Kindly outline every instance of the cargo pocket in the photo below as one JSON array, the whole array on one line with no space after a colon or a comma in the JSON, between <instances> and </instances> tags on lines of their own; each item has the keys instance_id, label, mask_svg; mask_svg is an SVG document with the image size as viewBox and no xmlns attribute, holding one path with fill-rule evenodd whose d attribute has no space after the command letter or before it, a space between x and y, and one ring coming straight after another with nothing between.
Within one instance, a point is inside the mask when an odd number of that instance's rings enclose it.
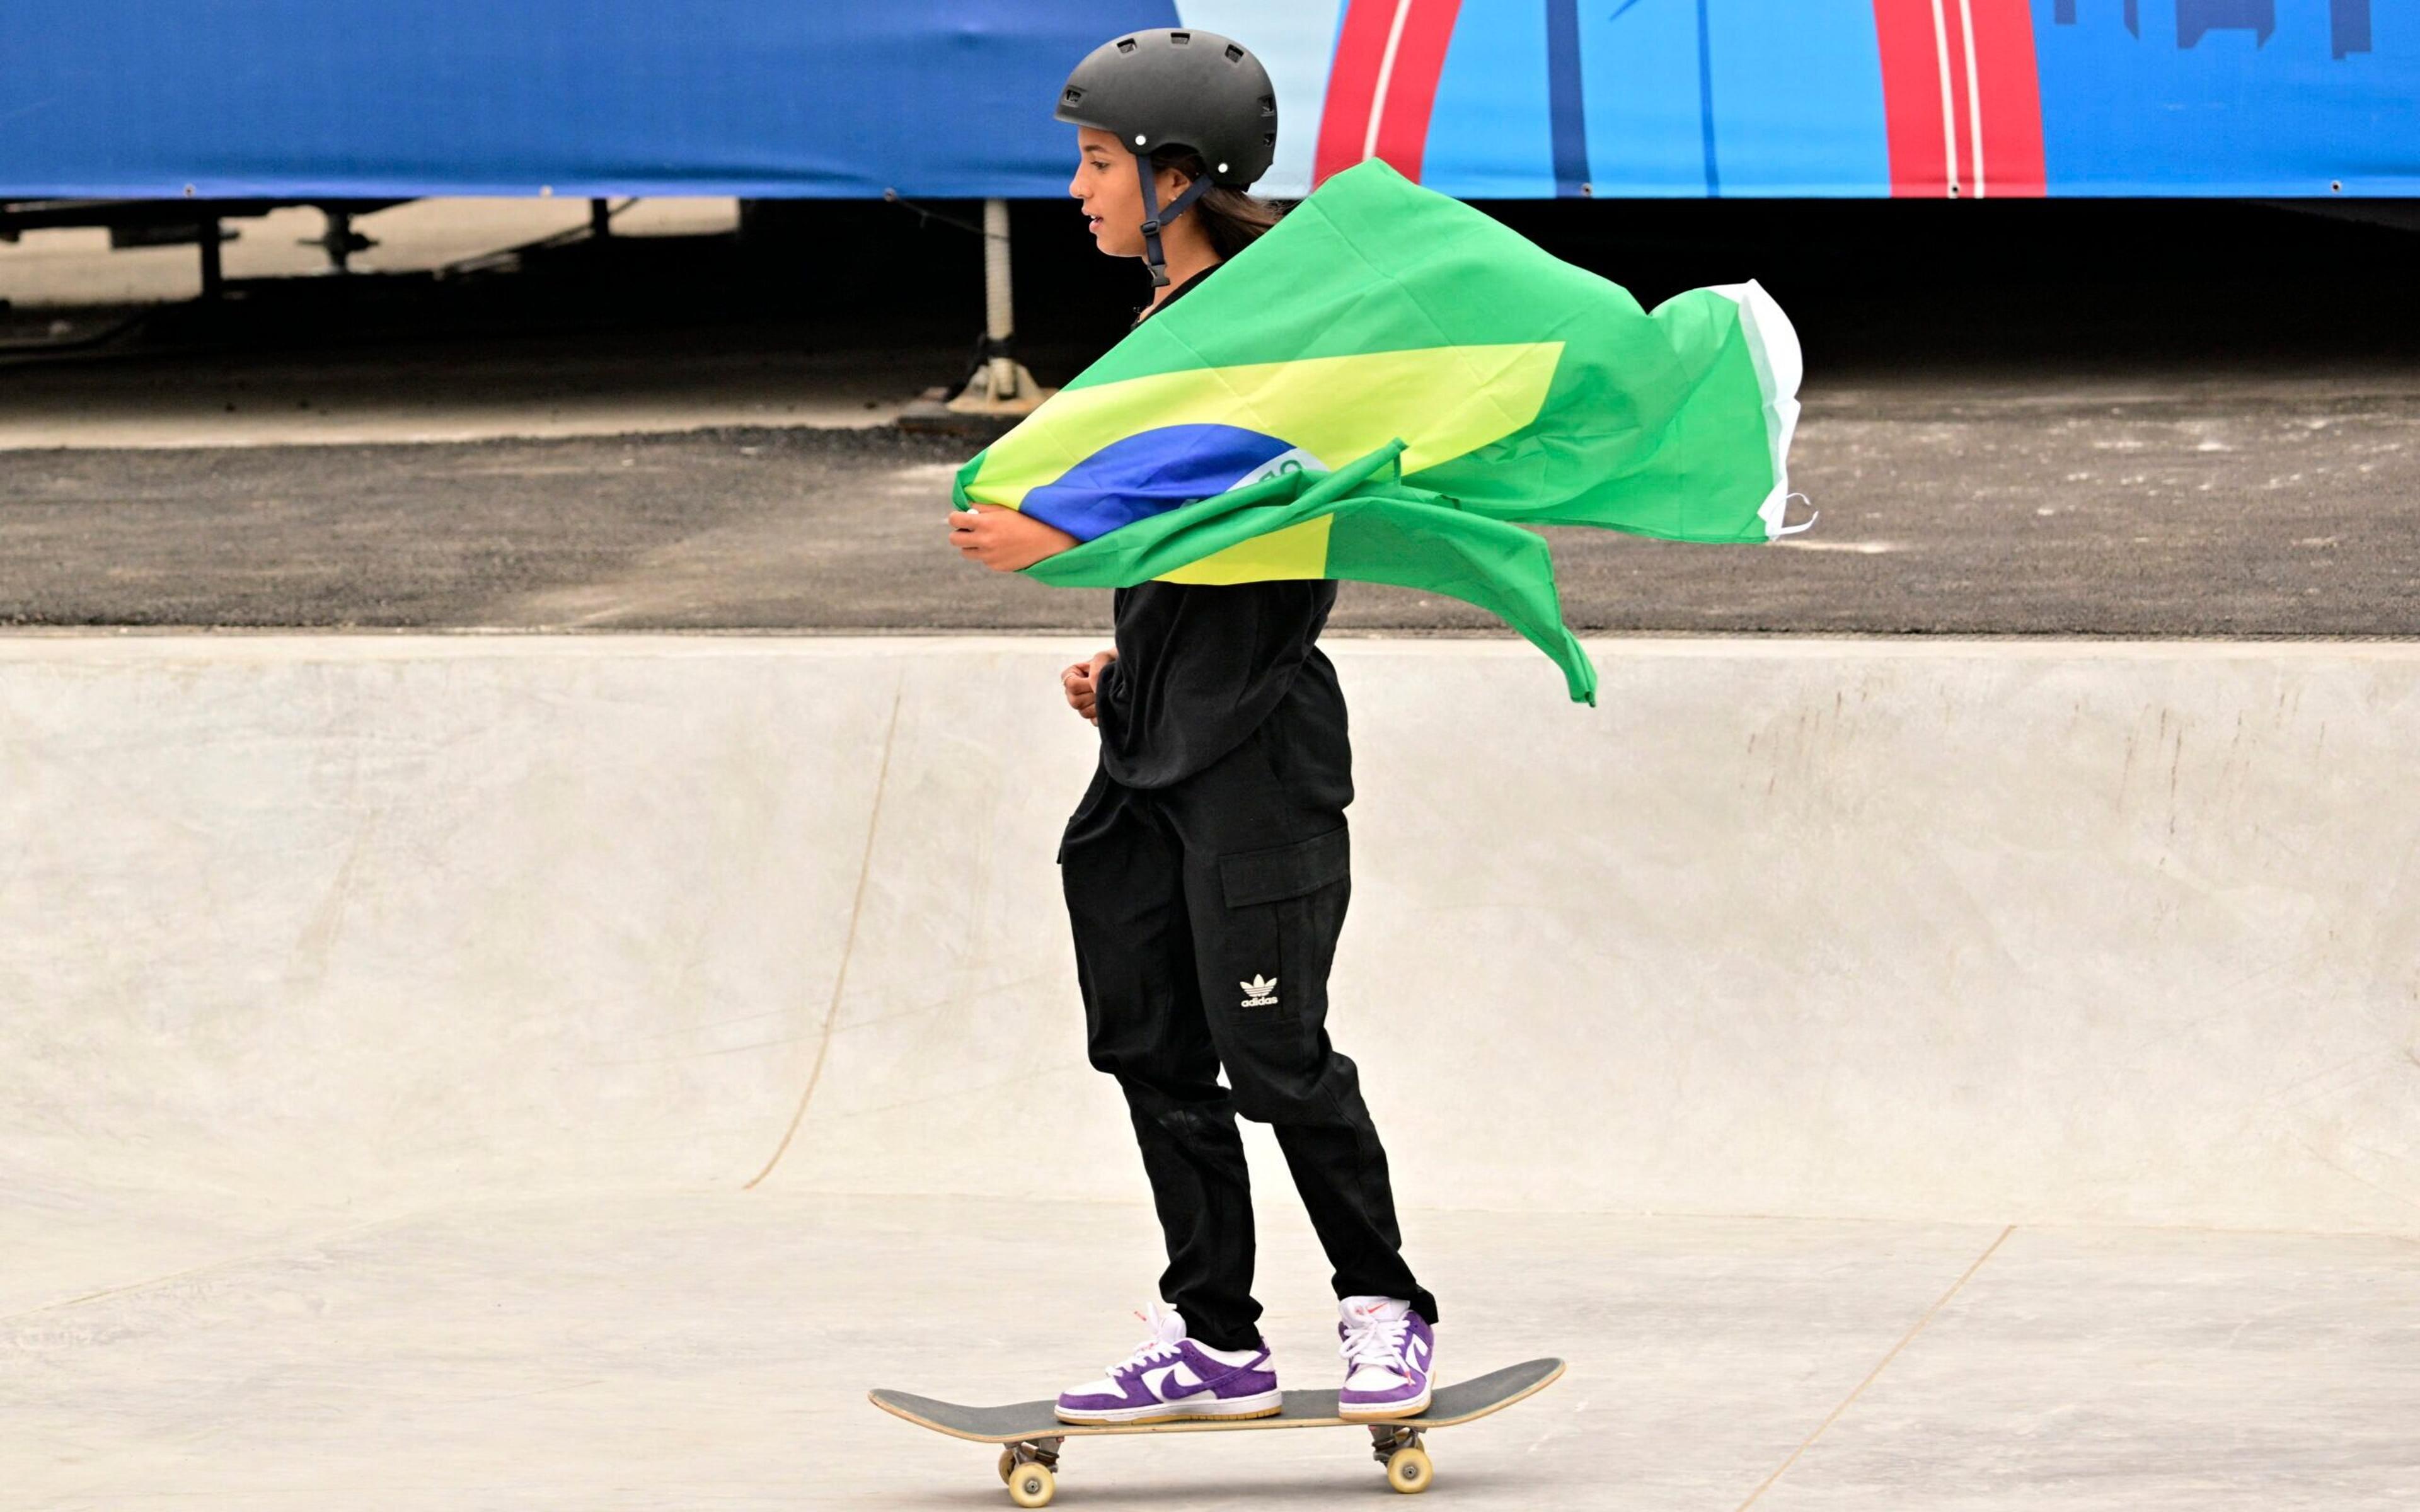
<instances>
[{"instance_id":1,"label":"cargo pocket","mask_svg":"<svg viewBox=\"0 0 2420 1512\"><path fill-rule=\"evenodd\" d=\"M1311 840L1271 849L1221 856L1218 862L1224 917L1218 959L1226 969L1210 986L1235 995L1222 1018L1261 1043L1275 1061L1270 1069L1308 1057L1326 1016L1326 980L1349 894L1349 831L1342 827Z\"/></svg>"},{"instance_id":2,"label":"cargo pocket","mask_svg":"<svg viewBox=\"0 0 2420 1512\"><path fill-rule=\"evenodd\" d=\"M1349 828L1341 827L1311 840L1272 849L1221 856L1218 864L1225 904L1231 909L1240 909L1297 897L1349 875Z\"/></svg>"}]
</instances>

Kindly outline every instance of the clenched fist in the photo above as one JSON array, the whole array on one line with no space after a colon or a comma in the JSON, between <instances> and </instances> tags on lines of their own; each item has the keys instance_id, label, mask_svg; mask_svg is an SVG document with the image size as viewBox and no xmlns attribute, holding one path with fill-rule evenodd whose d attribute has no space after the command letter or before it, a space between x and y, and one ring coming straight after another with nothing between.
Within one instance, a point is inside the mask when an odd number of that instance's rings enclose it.
<instances>
[{"instance_id":1,"label":"clenched fist","mask_svg":"<svg viewBox=\"0 0 2420 1512\"><path fill-rule=\"evenodd\" d=\"M1063 670L1062 679L1068 703L1080 715L1094 725L1098 723L1097 702L1099 679L1103 670L1117 658L1117 653L1112 649L1099 652L1088 661L1076 663Z\"/></svg>"}]
</instances>

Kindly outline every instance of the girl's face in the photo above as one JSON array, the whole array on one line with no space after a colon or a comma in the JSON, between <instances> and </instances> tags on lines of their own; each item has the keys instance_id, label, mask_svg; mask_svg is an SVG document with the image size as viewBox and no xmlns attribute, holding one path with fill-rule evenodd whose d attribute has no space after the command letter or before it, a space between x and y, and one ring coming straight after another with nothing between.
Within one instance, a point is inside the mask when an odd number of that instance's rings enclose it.
<instances>
[{"instance_id":1,"label":"girl's face","mask_svg":"<svg viewBox=\"0 0 2420 1512\"><path fill-rule=\"evenodd\" d=\"M1143 209L1134 154L1112 133L1096 128L1078 127L1079 162L1067 192L1079 201L1099 250L1105 255L1139 258L1144 255ZM1190 185L1190 179L1171 169L1161 169L1155 175L1159 205L1165 206Z\"/></svg>"}]
</instances>

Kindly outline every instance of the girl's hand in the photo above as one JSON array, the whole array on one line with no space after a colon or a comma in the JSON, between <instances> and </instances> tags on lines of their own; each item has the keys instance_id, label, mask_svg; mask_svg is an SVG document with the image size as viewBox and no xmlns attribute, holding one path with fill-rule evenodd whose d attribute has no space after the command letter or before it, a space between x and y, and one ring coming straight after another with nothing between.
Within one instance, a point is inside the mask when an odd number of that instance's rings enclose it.
<instances>
[{"instance_id":1,"label":"girl's hand","mask_svg":"<svg viewBox=\"0 0 2420 1512\"><path fill-rule=\"evenodd\" d=\"M967 559L996 571L1016 571L1078 544L1074 536L1019 512L997 506L977 505L968 510L950 513L951 544Z\"/></svg>"},{"instance_id":2,"label":"girl's hand","mask_svg":"<svg viewBox=\"0 0 2420 1512\"><path fill-rule=\"evenodd\" d=\"M1087 662L1075 663L1062 671L1063 687L1069 703L1080 715L1097 727L1097 695L1099 679L1103 669L1117 658L1117 651L1110 649L1098 653Z\"/></svg>"}]
</instances>

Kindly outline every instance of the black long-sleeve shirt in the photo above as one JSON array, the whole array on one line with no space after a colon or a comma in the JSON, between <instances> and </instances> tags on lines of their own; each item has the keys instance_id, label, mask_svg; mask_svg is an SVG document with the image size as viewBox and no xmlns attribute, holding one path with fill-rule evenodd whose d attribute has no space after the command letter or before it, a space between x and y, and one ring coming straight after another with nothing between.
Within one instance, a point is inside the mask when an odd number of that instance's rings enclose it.
<instances>
[{"instance_id":1,"label":"black long-sleeve shirt","mask_svg":"<svg viewBox=\"0 0 2420 1512\"><path fill-rule=\"evenodd\" d=\"M1104 669L1096 702L1104 768L1112 780L1128 787L1166 787L1202 770L1243 743L1264 722L1280 716L1290 724L1330 729L1341 744L1346 717L1334 668L1314 643L1337 595L1333 581L1311 580L1216 585L1150 582L1116 591L1114 603L1118 658Z\"/></svg>"},{"instance_id":2,"label":"black long-sleeve shirt","mask_svg":"<svg viewBox=\"0 0 2420 1512\"><path fill-rule=\"evenodd\" d=\"M1118 658L1103 671L1096 700L1104 772L1121 786L1164 788L1196 773L1233 750L1274 716L1319 747L1342 752L1345 737L1345 710L1333 667L1314 644L1337 596L1334 581L1320 579L1211 585L1148 582L1117 590L1113 601ZM1173 289L1159 308L1181 297L1216 270L1216 264ZM1156 311L1138 311L1137 324Z\"/></svg>"}]
</instances>

